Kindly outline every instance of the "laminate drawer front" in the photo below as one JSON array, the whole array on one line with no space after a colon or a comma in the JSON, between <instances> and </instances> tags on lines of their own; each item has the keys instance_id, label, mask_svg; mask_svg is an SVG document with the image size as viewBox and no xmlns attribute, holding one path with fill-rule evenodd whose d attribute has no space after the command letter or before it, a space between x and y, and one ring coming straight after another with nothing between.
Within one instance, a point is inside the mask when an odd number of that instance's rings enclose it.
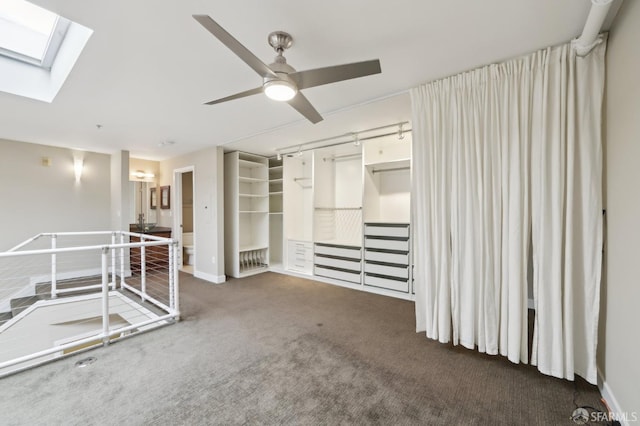
<instances>
[{"instance_id":1,"label":"laminate drawer front","mask_svg":"<svg viewBox=\"0 0 640 426\"><path fill-rule=\"evenodd\" d=\"M289 262L288 267L289 270L305 273L309 274L312 272L313 268L313 264L311 261L297 260L298 261Z\"/></svg>"},{"instance_id":2,"label":"laminate drawer front","mask_svg":"<svg viewBox=\"0 0 640 426\"><path fill-rule=\"evenodd\" d=\"M398 237L405 238L409 238L409 229L408 225L403 224L399 226L394 226L379 224L365 224L365 235L368 236Z\"/></svg>"},{"instance_id":3,"label":"laminate drawer front","mask_svg":"<svg viewBox=\"0 0 640 426\"><path fill-rule=\"evenodd\" d=\"M408 266L403 267L395 266L391 266L372 263L365 263L365 272L370 273L405 279L409 279L409 270Z\"/></svg>"},{"instance_id":4,"label":"laminate drawer front","mask_svg":"<svg viewBox=\"0 0 640 426\"><path fill-rule=\"evenodd\" d=\"M409 265L409 257L408 253L396 253L381 251L365 250L365 260L378 262L391 263L403 265Z\"/></svg>"},{"instance_id":5,"label":"laminate drawer front","mask_svg":"<svg viewBox=\"0 0 640 426\"><path fill-rule=\"evenodd\" d=\"M328 245L320 244L315 244L315 254L322 254L339 257L358 259L361 259L361 249L357 247L337 246Z\"/></svg>"},{"instance_id":6,"label":"laminate drawer front","mask_svg":"<svg viewBox=\"0 0 640 426\"><path fill-rule=\"evenodd\" d=\"M361 280L361 274L356 272L350 272L339 270L331 269L316 265L314 269L314 274L320 276L346 281L358 284L360 284Z\"/></svg>"},{"instance_id":7,"label":"laminate drawer front","mask_svg":"<svg viewBox=\"0 0 640 426\"><path fill-rule=\"evenodd\" d=\"M409 240L396 240L365 237L365 248L373 248L400 251L409 252Z\"/></svg>"},{"instance_id":8,"label":"laminate drawer front","mask_svg":"<svg viewBox=\"0 0 640 426\"><path fill-rule=\"evenodd\" d=\"M350 260L327 257L316 255L315 254L314 261L315 265L327 266L335 268L346 269L358 272L359 273L362 267L360 261L356 261Z\"/></svg>"},{"instance_id":9,"label":"laminate drawer front","mask_svg":"<svg viewBox=\"0 0 640 426\"><path fill-rule=\"evenodd\" d=\"M364 284L367 285L382 288L403 292L408 293L409 289L409 285L408 281L402 281L369 275L370 274L365 274L364 280Z\"/></svg>"}]
</instances>

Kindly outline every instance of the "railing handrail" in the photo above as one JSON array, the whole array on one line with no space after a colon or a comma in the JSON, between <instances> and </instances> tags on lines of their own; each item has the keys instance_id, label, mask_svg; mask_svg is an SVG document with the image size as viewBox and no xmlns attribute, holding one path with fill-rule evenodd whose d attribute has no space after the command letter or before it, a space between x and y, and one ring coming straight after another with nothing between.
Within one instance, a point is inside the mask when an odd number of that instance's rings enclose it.
<instances>
[{"instance_id":1,"label":"railing handrail","mask_svg":"<svg viewBox=\"0 0 640 426\"><path fill-rule=\"evenodd\" d=\"M51 233L41 233L4 252L0 252L0 258L5 257L24 256L28 255L47 254L52 254L79 251L101 250L105 248L112 249L142 247L153 246L170 245L176 241L171 238L162 237L125 231L93 231L91 232L73 232ZM19 249L44 236L71 236L108 235L115 235L136 236L142 240L146 239L152 241L142 241L133 243L115 244L105 244L86 246L80 246L49 249L27 250L19 250Z\"/></svg>"}]
</instances>

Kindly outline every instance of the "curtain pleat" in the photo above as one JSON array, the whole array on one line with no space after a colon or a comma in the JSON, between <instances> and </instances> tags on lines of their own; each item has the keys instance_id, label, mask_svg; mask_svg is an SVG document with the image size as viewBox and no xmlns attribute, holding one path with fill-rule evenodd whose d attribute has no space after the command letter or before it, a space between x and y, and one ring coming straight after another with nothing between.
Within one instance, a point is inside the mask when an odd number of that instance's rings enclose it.
<instances>
[{"instance_id":1,"label":"curtain pleat","mask_svg":"<svg viewBox=\"0 0 640 426\"><path fill-rule=\"evenodd\" d=\"M505 356L513 362L528 362L527 303L527 274L530 254L533 262L533 290L536 309L532 361L543 373L571 379L576 372L594 384L602 236L601 153L601 109L604 78L604 54L606 43L602 43L586 58L577 58L569 44L539 51L534 54L429 83L411 90L413 114L413 175L412 198L415 241L416 327L430 338Z\"/></svg>"}]
</instances>

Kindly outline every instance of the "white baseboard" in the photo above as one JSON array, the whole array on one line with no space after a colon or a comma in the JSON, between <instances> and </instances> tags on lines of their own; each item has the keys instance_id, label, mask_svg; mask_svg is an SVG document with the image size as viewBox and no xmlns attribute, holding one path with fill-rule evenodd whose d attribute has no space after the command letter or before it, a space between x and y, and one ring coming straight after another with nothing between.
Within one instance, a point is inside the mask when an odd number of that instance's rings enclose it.
<instances>
[{"instance_id":1,"label":"white baseboard","mask_svg":"<svg viewBox=\"0 0 640 426\"><path fill-rule=\"evenodd\" d=\"M603 398L618 421L624 426L630 426L630 424L625 417L625 414L630 414L623 411L614 395L612 390L608 384L604 380L600 370L598 370L597 378L598 382L598 387Z\"/></svg>"},{"instance_id":2,"label":"white baseboard","mask_svg":"<svg viewBox=\"0 0 640 426\"><path fill-rule=\"evenodd\" d=\"M200 271L194 271L194 272L193 276L216 284L220 284L226 282L226 276L224 275L218 275L218 276L211 274L204 273Z\"/></svg>"}]
</instances>

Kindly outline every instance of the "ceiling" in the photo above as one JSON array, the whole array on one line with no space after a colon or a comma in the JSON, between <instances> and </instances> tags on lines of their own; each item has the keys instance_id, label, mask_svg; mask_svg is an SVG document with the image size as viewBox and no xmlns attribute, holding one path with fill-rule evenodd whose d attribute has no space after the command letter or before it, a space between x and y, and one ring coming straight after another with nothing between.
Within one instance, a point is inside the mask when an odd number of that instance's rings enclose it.
<instances>
[{"instance_id":1,"label":"ceiling","mask_svg":"<svg viewBox=\"0 0 640 426\"><path fill-rule=\"evenodd\" d=\"M0 138L101 152L130 151L132 157L161 160L216 145L269 155L277 148L411 119L410 99L407 90L422 83L570 40L580 34L592 3L588 0L456 0L438 1L416 0L377 1L365 0L308 2L277 0L225 0L137 1L31 0L95 31L57 97L49 104L0 92ZM208 14L264 62L271 63L275 53L267 42L267 35L274 30L288 31L294 38L293 46L285 54L290 65L300 70L380 58L382 74L304 90L304 94L326 119L313 126L288 105L275 102L259 95L207 107L202 103L261 85L261 78L191 17L195 14Z\"/></svg>"}]
</instances>

